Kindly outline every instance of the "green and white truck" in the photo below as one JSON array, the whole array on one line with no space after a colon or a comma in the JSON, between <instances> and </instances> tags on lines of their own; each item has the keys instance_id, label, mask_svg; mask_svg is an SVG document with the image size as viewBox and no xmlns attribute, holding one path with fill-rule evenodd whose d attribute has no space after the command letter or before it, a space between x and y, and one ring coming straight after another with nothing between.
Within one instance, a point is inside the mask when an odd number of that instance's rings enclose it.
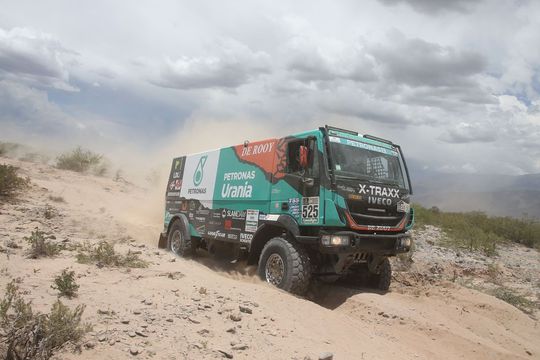
<instances>
[{"instance_id":1,"label":"green and white truck","mask_svg":"<svg viewBox=\"0 0 540 360\"><path fill-rule=\"evenodd\" d=\"M384 291L388 289L391 279L391 267L388 258L411 250L411 240L408 232L414 224L414 213L410 205L411 186L407 167L400 146L383 139L329 126L285 137L252 142L205 152L174 158L167 186L164 228L158 244L181 257L190 255L198 248L205 248L211 253L229 251L253 265L258 264L258 273L261 278L278 287L296 294L304 294L313 276L330 281L346 275L367 276L374 286Z\"/></svg>"}]
</instances>

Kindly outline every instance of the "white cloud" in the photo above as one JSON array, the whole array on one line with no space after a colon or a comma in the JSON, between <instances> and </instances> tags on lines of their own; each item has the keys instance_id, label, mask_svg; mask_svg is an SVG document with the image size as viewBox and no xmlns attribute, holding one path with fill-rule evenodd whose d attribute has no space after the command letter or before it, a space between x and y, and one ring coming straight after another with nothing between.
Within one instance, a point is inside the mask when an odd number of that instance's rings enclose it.
<instances>
[{"instance_id":1,"label":"white cloud","mask_svg":"<svg viewBox=\"0 0 540 360\"><path fill-rule=\"evenodd\" d=\"M73 56L73 52L63 47L60 42L49 34L26 28L14 28L8 31L4 30L0 28L0 78L14 79L23 80L33 85L48 87L69 91L76 91L77 89L69 84L69 73L66 66L66 60Z\"/></svg>"},{"instance_id":2,"label":"white cloud","mask_svg":"<svg viewBox=\"0 0 540 360\"><path fill-rule=\"evenodd\" d=\"M169 88L182 89L225 88L236 88L253 80L256 76L269 72L270 57L264 52L254 52L245 45L232 39L227 39L216 43L216 55L204 57L182 57L176 60L166 59L162 67L159 79L152 81L156 85Z\"/></svg>"}]
</instances>

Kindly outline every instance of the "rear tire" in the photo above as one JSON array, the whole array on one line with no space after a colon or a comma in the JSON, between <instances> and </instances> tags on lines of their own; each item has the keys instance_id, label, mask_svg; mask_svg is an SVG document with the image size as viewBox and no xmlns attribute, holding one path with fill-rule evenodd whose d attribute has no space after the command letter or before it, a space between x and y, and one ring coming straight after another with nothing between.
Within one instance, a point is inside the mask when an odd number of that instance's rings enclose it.
<instances>
[{"instance_id":1,"label":"rear tire","mask_svg":"<svg viewBox=\"0 0 540 360\"><path fill-rule=\"evenodd\" d=\"M284 290L298 295L302 295L307 291L311 278L311 265L309 257L304 248L298 244L292 243L281 237L276 237L268 241L261 252L258 268L258 275L264 280Z\"/></svg>"},{"instance_id":2,"label":"rear tire","mask_svg":"<svg viewBox=\"0 0 540 360\"><path fill-rule=\"evenodd\" d=\"M377 274L370 273L372 286L373 286L382 291L388 291L391 283L392 275L392 271L390 262L388 258L385 258L381 264L380 264L378 269L379 273Z\"/></svg>"},{"instance_id":3,"label":"rear tire","mask_svg":"<svg viewBox=\"0 0 540 360\"><path fill-rule=\"evenodd\" d=\"M187 257L193 253L193 249L191 239L186 237L185 234L184 229L180 221L176 219L171 226L168 235L167 242L167 246L170 251L176 255L180 257Z\"/></svg>"}]
</instances>

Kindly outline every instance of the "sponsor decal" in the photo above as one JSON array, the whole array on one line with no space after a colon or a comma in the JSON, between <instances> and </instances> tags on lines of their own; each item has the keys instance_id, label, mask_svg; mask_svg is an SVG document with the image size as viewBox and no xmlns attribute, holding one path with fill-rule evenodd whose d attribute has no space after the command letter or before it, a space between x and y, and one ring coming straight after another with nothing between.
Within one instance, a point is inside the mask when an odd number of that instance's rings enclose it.
<instances>
[{"instance_id":1,"label":"sponsor decal","mask_svg":"<svg viewBox=\"0 0 540 360\"><path fill-rule=\"evenodd\" d=\"M245 180L251 180L255 179L256 175L255 170L250 170L252 171L229 172L224 174L224 181Z\"/></svg>"},{"instance_id":2,"label":"sponsor decal","mask_svg":"<svg viewBox=\"0 0 540 360\"><path fill-rule=\"evenodd\" d=\"M363 184L359 184L359 194L366 195L368 204L390 206L392 203L392 198L399 198L399 189L387 187L372 185Z\"/></svg>"},{"instance_id":3,"label":"sponsor decal","mask_svg":"<svg viewBox=\"0 0 540 360\"><path fill-rule=\"evenodd\" d=\"M253 238L253 234L245 233L240 233L240 243L251 243L251 242Z\"/></svg>"},{"instance_id":4,"label":"sponsor decal","mask_svg":"<svg viewBox=\"0 0 540 360\"><path fill-rule=\"evenodd\" d=\"M196 214L206 216L208 216L210 212L210 210L206 209L198 209L196 212Z\"/></svg>"},{"instance_id":5,"label":"sponsor decal","mask_svg":"<svg viewBox=\"0 0 540 360\"><path fill-rule=\"evenodd\" d=\"M244 162L256 165L258 167L267 175L274 173L274 158L277 153L277 139L271 139L235 146L234 149L236 154L239 159Z\"/></svg>"},{"instance_id":6,"label":"sponsor decal","mask_svg":"<svg viewBox=\"0 0 540 360\"><path fill-rule=\"evenodd\" d=\"M230 233L228 235L227 233L227 238L230 239L234 240L238 240L238 235Z\"/></svg>"},{"instance_id":7,"label":"sponsor decal","mask_svg":"<svg viewBox=\"0 0 540 360\"><path fill-rule=\"evenodd\" d=\"M172 179L182 179L183 171L183 165L185 158L186 157L184 157L175 159L174 160L173 166L171 171L172 177Z\"/></svg>"},{"instance_id":8,"label":"sponsor decal","mask_svg":"<svg viewBox=\"0 0 540 360\"><path fill-rule=\"evenodd\" d=\"M319 222L319 197L303 197L302 200L302 219L303 223L315 224Z\"/></svg>"},{"instance_id":9,"label":"sponsor decal","mask_svg":"<svg viewBox=\"0 0 540 360\"><path fill-rule=\"evenodd\" d=\"M289 205L288 212L294 217L299 217L300 213L300 199L298 198L289 198L288 201L288 207Z\"/></svg>"},{"instance_id":10,"label":"sponsor decal","mask_svg":"<svg viewBox=\"0 0 540 360\"><path fill-rule=\"evenodd\" d=\"M176 191L169 191L168 193L167 191L167 196L170 197L178 197L180 196L180 192L178 191L174 192Z\"/></svg>"},{"instance_id":11,"label":"sponsor decal","mask_svg":"<svg viewBox=\"0 0 540 360\"><path fill-rule=\"evenodd\" d=\"M279 215L277 214L269 214L265 216L265 220L268 221L277 221L279 219Z\"/></svg>"},{"instance_id":12,"label":"sponsor decal","mask_svg":"<svg viewBox=\"0 0 540 360\"><path fill-rule=\"evenodd\" d=\"M259 215L259 210L248 209L246 213L245 230L245 232L248 232L255 233L258 227Z\"/></svg>"},{"instance_id":13,"label":"sponsor decal","mask_svg":"<svg viewBox=\"0 0 540 360\"><path fill-rule=\"evenodd\" d=\"M241 171L225 173L223 177L224 183L222 186L221 195L222 198L251 198L253 189L253 187L249 180L255 180L256 174L255 170L250 170L248 171ZM243 183L238 184L231 184L230 181L243 181Z\"/></svg>"},{"instance_id":14,"label":"sponsor decal","mask_svg":"<svg viewBox=\"0 0 540 360\"><path fill-rule=\"evenodd\" d=\"M219 230L215 230L213 231L207 231L207 235L217 239L224 239L226 237L226 233L222 232Z\"/></svg>"},{"instance_id":15,"label":"sponsor decal","mask_svg":"<svg viewBox=\"0 0 540 360\"><path fill-rule=\"evenodd\" d=\"M341 144L351 146L368 150L377 152L382 153L387 155L398 156L398 152L397 151L378 146L373 145L349 139L342 138L333 136L329 136L330 143L331 142L337 143Z\"/></svg>"},{"instance_id":16,"label":"sponsor decal","mask_svg":"<svg viewBox=\"0 0 540 360\"><path fill-rule=\"evenodd\" d=\"M246 216L246 210L239 210L223 209L221 212L221 217L224 218L231 218L237 220L244 220Z\"/></svg>"},{"instance_id":17,"label":"sponsor decal","mask_svg":"<svg viewBox=\"0 0 540 360\"><path fill-rule=\"evenodd\" d=\"M204 217L196 216L194 217L195 221L200 222L206 222L206 218Z\"/></svg>"},{"instance_id":18,"label":"sponsor decal","mask_svg":"<svg viewBox=\"0 0 540 360\"><path fill-rule=\"evenodd\" d=\"M384 197L395 198L399 198L399 189L385 187L372 185L360 184L359 185L359 189L358 193L368 195Z\"/></svg>"},{"instance_id":19,"label":"sponsor decal","mask_svg":"<svg viewBox=\"0 0 540 360\"><path fill-rule=\"evenodd\" d=\"M189 199L206 200L212 195L214 191L216 172L219 159L219 150L206 153L187 157L183 171L184 175L181 191L181 196ZM211 208L211 201L209 205Z\"/></svg>"},{"instance_id":20,"label":"sponsor decal","mask_svg":"<svg viewBox=\"0 0 540 360\"><path fill-rule=\"evenodd\" d=\"M203 156L201 157L200 157L199 161L193 176L193 182L195 186L199 186L201 183L203 179L204 175L203 169L208 157L209 156Z\"/></svg>"},{"instance_id":21,"label":"sponsor decal","mask_svg":"<svg viewBox=\"0 0 540 360\"><path fill-rule=\"evenodd\" d=\"M409 204L402 200L400 200L397 204L397 211L400 212L405 213L409 213L410 209L410 204Z\"/></svg>"},{"instance_id":22,"label":"sponsor decal","mask_svg":"<svg viewBox=\"0 0 540 360\"><path fill-rule=\"evenodd\" d=\"M241 156L242 157L254 156L271 152L275 143L274 139L273 141L260 143L248 144L248 146L244 146L242 147Z\"/></svg>"},{"instance_id":23,"label":"sponsor decal","mask_svg":"<svg viewBox=\"0 0 540 360\"><path fill-rule=\"evenodd\" d=\"M223 184L222 190L221 194L222 198L251 198L253 189L252 185L247 182L241 185L232 185L228 183Z\"/></svg>"}]
</instances>

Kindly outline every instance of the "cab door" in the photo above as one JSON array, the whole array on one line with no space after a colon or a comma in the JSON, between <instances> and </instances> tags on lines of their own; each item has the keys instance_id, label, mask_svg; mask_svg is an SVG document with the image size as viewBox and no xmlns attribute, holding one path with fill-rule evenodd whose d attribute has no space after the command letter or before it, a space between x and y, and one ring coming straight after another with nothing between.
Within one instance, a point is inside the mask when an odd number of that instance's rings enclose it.
<instances>
[{"instance_id":1,"label":"cab door","mask_svg":"<svg viewBox=\"0 0 540 360\"><path fill-rule=\"evenodd\" d=\"M291 138L286 140L283 146L283 157L284 157L282 173L279 180L274 182L271 194L271 207L270 212L276 214L290 214L300 225L321 224L322 214L320 195L319 154L317 148L317 142L315 137L308 137L306 138Z\"/></svg>"}]
</instances>

